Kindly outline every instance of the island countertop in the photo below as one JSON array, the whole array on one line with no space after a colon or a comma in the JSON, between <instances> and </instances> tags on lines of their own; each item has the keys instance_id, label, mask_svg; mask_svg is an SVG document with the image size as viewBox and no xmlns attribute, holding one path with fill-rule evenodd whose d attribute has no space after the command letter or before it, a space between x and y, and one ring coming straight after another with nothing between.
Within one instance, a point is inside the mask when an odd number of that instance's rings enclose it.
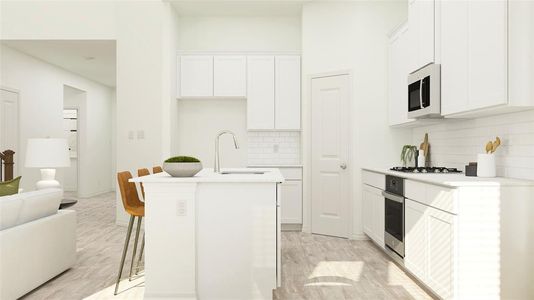
<instances>
[{"instance_id":1,"label":"island countertop","mask_svg":"<svg viewBox=\"0 0 534 300\"><path fill-rule=\"evenodd\" d=\"M130 182L155 183L218 183L229 183L233 182L248 183L257 183L264 182L281 183L285 181L285 180L278 168L227 168L223 168L220 173L215 173L212 168L205 168L192 177L173 177L165 172L130 179ZM220 174L225 172L263 172L263 174L248 174L244 173Z\"/></svg>"}]
</instances>

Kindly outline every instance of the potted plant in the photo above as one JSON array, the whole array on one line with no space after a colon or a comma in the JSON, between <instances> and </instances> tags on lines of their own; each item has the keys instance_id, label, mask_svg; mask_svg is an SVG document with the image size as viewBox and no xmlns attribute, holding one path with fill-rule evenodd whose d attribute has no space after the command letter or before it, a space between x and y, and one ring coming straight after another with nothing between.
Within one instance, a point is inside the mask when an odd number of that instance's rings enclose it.
<instances>
[{"instance_id":1,"label":"potted plant","mask_svg":"<svg viewBox=\"0 0 534 300\"><path fill-rule=\"evenodd\" d=\"M163 166L164 171L171 175L173 177L191 177L197 174L202 169L202 165L199 159L194 157L186 156L176 156L168 159L164 161Z\"/></svg>"},{"instance_id":2,"label":"potted plant","mask_svg":"<svg viewBox=\"0 0 534 300\"><path fill-rule=\"evenodd\" d=\"M403 164L404 167L407 167L409 163L411 163L414 159L418 150L416 146L412 145L404 145L401 152L401 160ZM414 163L413 166L415 165Z\"/></svg>"}]
</instances>

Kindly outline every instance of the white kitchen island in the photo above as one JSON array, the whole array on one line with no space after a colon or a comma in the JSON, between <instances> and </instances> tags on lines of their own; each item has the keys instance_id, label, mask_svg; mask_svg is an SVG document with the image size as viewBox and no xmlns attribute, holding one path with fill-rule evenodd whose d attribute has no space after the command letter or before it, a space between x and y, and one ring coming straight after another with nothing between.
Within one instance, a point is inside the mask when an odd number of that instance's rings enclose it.
<instances>
[{"instance_id":1,"label":"white kitchen island","mask_svg":"<svg viewBox=\"0 0 534 300\"><path fill-rule=\"evenodd\" d=\"M132 179L131 182L142 182L145 190L145 299L159 298L182 299L272 299L272 291L280 284L280 257L279 186L284 180L278 169L223 169L221 173L230 171L237 173L225 174L214 173L212 169L204 169L195 176L187 178L170 177L166 172ZM265 172L261 174L241 173L251 171Z\"/></svg>"}]
</instances>

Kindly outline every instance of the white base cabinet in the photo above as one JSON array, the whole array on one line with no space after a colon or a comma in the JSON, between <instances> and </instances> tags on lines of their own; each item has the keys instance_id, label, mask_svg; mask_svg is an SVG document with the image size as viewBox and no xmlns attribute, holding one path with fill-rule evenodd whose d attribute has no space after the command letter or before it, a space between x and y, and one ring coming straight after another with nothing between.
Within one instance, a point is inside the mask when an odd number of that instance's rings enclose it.
<instances>
[{"instance_id":1,"label":"white base cabinet","mask_svg":"<svg viewBox=\"0 0 534 300\"><path fill-rule=\"evenodd\" d=\"M454 273L453 264L454 257L453 253L454 241L454 223L456 216L414 201L406 199L405 204L405 251L404 264L407 269L427 285L439 296L445 299L451 299L453 288L453 282L452 277Z\"/></svg>"},{"instance_id":2,"label":"white base cabinet","mask_svg":"<svg viewBox=\"0 0 534 300\"><path fill-rule=\"evenodd\" d=\"M363 217L363 227L364 233L368 236L377 244L384 249L385 211L385 200L380 189L364 184L363 187L363 207L362 211Z\"/></svg>"},{"instance_id":3,"label":"white base cabinet","mask_svg":"<svg viewBox=\"0 0 534 300\"><path fill-rule=\"evenodd\" d=\"M527 182L511 185L488 181L486 185L462 186L454 188L424 183L405 179L405 250L404 267L442 299L534 299L534 290L530 286L534 279L534 260L531 259L532 247L528 242L534 239L534 233L531 229L534 218L534 211L529 209L534 190L532 183Z\"/></svg>"}]
</instances>

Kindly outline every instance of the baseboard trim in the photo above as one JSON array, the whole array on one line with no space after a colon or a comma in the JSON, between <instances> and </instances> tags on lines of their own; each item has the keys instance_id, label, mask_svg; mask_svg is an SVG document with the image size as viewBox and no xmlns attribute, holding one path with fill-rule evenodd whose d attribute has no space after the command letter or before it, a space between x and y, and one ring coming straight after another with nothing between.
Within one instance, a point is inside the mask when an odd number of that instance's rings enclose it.
<instances>
[{"instance_id":1,"label":"baseboard trim","mask_svg":"<svg viewBox=\"0 0 534 300\"><path fill-rule=\"evenodd\" d=\"M302 225L300 224L281 224L281 231L286 231L301 232L302 230Z\"/></svg>"},{"instance_id":2,"label":"baseboard trim","mask_svg":"<svg viewBox=\"0 0 534 300\"><path fill-rule=\"evenodd\" d=\"M366 234L362 233L360 234L352 234L350 238L352 240L368 240L370 239Z\"/></svg>"},{"instance_id":3,"label":"baseboard trim","mask_svg":"<svg viewBox=\"0 0 534 300\"><path fill-rule=\"evenodd\" d=\"M80 195L77 197L82 198L89 198L101 195L108 193L113 192L110 188L109 190L100 191L89 194L84 195Z\"/></svg>"}]
</instances>

